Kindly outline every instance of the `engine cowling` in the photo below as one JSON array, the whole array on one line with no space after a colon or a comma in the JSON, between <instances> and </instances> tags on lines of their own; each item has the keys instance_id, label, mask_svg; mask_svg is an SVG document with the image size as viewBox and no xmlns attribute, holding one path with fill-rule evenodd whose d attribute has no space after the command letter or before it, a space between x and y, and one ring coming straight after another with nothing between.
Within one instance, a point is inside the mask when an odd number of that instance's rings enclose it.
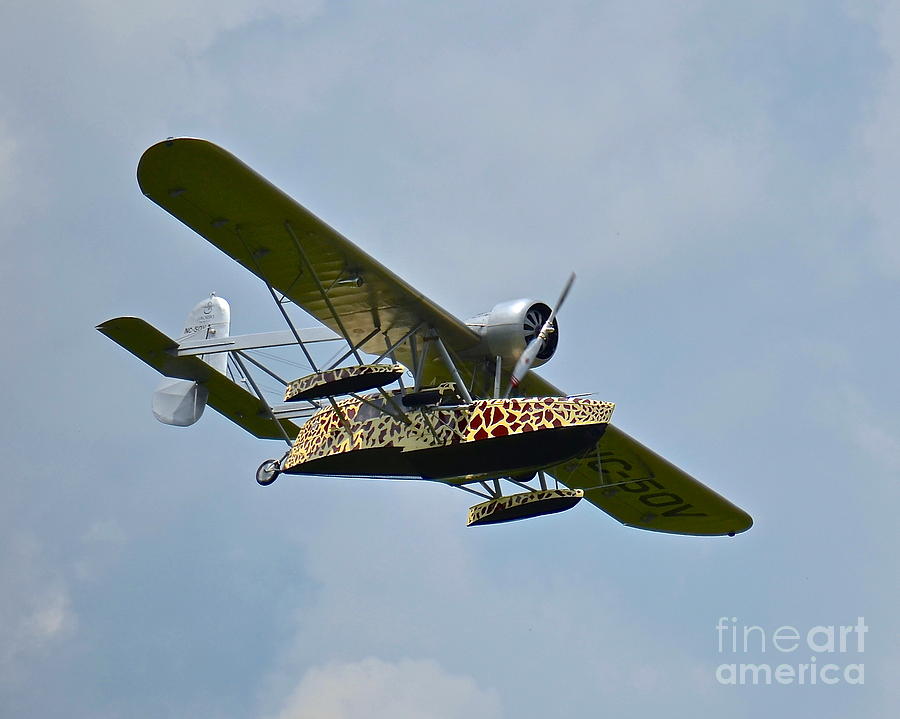
<instances>
[{"instance_id":1,"label":"engine cowling","mask_svg":"<svg viewBox=\"0 0 900 719\"><path fill-rule=\"evenodd\" d=\"M490 357L500 356L505 367L513 366L525 348L538 334L551 313L551 308L544 303L525 298L498 303L490 312L478 315L468 320L466 324L481 336L483 353ZM531 366L536 367L547 362L555 353L558 343L558 321L554 319L553 324L554 330L547 339Z\"/></svg>"}]
</instances>

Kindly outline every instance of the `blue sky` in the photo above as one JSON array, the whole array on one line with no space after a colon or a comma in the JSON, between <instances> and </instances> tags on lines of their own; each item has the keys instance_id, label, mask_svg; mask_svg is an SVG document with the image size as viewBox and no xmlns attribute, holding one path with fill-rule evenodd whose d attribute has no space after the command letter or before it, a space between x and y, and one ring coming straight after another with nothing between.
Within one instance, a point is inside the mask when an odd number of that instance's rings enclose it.
<instances>
[{"instance_id":1,"label":"blue sky","mask_svg":"<svg viewBox=\"0 0 900 719\"><path fill-rule=\"evenodd\" d=\"M6 487L0 513L0 706L9 716L413 717L626 716L887 716L899 703L897 530L900 423L895 322L900 261L900 124L900 11L886 3L492 3L210 1L133 4L80 0L5 4L0 13L0 175L0 313L6 335L2 460ZM277 329L279 320L261 284L140 195L133 173L142 150L171 134L205 137L229 149L441 305L465 318L519 295L553 299L572 268L580 275L563 313L560 351L540 372L560 387L617 402L616 423L749 511L756 526L733 540L672 537L626 529L592 507L504 527L466 530L467 497L437 485L285 478L263 491L251 478L258 463L276 452L211 413L189 431L161 426L149 412L156 376L92 329L108 317L134 313L173 333L192 305L212 290L230 299L235 333ZM720 686L715 624L723 615L766 627L868 623L866 652L834 660L866 663L863 686ZM779 662L772 652L729 661Z\"/></svg>"}]
</instances>

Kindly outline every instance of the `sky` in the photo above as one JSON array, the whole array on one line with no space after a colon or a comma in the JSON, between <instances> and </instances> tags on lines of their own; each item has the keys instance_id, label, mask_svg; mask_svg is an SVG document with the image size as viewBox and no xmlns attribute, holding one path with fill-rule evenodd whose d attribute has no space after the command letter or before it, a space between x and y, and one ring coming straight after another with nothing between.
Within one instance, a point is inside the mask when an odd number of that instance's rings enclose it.
<instances>
[{"instance_id":1,"label":"sky","mask_svg":"<svg viewBox=\"0 0 900 719\"><path fill-rule=\"evenodd\" d=\"M900 271L900 8L888 2L460 2L452 3L249 0L12 2L0 5L0 316L4 331L0 527L0 715L46 717L397 718L476 719L558 716L890 716L900 707L897 526L900 424L896 318ZM467 495L437 485L285 477L264 490L252 478L258 464L282 448L254 439L211 411L191 429L162 426L149 413L155 374L93 329L109 317L134 314L173 334L192 305L213 291L231 301L233 333L282 329L263 284L140 195L134 175L141 152L161 138L185 135L207 138L231 151L439 304L465 319L515 296L553 300L571 270L580 276L562 314L560 350L540 372L558 386L618 403L614 422L754 515L754 528L734 538L678 537L627 529L587 503L564 514L496 527L466 529ZM863 683L725 684L722 664L864 665ZM859 623L866 625L843 653L810 649L808 631ZM769 644L720 652L720 619L727 626L760 626ZM770 635L788 625L804 639L796 652L777 651Z\"/></svg>"}]
</instances>

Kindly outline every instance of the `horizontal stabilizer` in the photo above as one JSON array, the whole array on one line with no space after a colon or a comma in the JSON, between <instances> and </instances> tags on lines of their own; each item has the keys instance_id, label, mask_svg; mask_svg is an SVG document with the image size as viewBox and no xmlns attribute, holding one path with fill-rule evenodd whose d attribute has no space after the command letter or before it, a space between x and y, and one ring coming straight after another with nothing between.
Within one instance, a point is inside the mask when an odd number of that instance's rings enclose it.
<instances>
[{"instance_id":1,"label":"horizontal stabilizer","mask_svg":"<svg viewBox=\"0 0 900 719\"><path fill-rule=\"evenodd\" d=\"M142 319L134 317L121 317L109 320L96 327L99 331L165 376L198 382L208 390L208 405L258 438L271 439L284 439L283 435L278 426L279 422L289 437L294 438L299 430L295 424L286 419L277 421L272 418L268 405L205 362L197 356L175 356L178 343Z\"/></svg>"},{"instance_id":2,"label":"horizontal stabilizer","mask_svg":"<svg viewBox=\"0 0 900 719\"><path fill-rule=\"evenodd\" d=\"M298 337L305 344L335 341L344 341L341 337L327 328L315 328L278 331L200 340L183 341L179 342L177 352L178 356L189 355L203 355L207 356L215 354L248 349L258 349L292 345L296 345Z\"/></svg>"}]
</instances>

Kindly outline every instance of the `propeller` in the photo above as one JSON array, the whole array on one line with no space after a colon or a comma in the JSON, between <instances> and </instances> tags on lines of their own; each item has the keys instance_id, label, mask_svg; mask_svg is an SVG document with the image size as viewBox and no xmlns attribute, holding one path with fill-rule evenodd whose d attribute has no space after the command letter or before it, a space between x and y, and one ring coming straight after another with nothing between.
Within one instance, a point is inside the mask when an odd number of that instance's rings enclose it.
<instances>
[{"instance_id":1,"label":"propeller","mask_svg":"<svg viewBox=\"0 0 900 719\"><path fill-rule=\"evenodd\" d=\"M504 397L508 398L513 388L517 387L550 335L554 330L553 323L557 313L562 305L571 288L576 276L574 271L568 279L558 300L537 334L528 344L520 356L514 368ZM525 320L529 320L536 329L537 323L536 318L532 318L530 314Z\"/></svg>"}]
</instances>

